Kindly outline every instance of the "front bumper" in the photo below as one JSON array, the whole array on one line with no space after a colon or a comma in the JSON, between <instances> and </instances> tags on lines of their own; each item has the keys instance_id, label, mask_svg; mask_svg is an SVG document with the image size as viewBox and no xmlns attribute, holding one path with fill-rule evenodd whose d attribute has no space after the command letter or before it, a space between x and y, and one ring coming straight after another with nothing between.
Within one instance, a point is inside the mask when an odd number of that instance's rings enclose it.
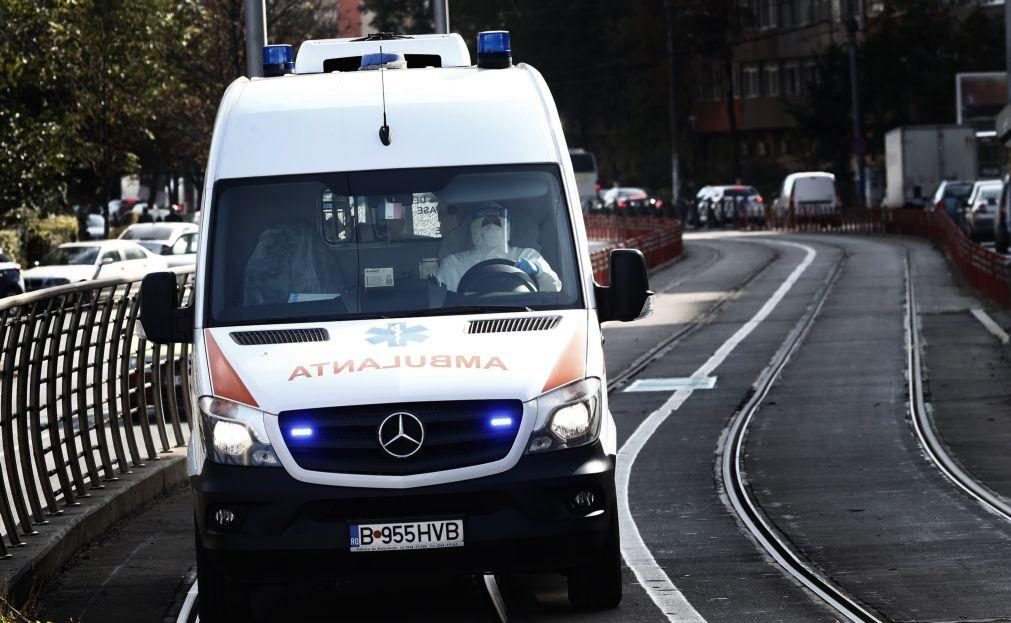
<instances>
[{"instance_id":1,"label":"front bumper","mask_svg":"<svg viewBox=\"0 0 1011 623\"><path fill-rule=\"evenodd\" d=\"M359 576L363 574L433 571L468 573L562 570L588 562L615 530L614 456L605 456L599 442L586 447L525 456L509 471L488 477L414 489L378 489L324 486L295 481L284 469L225 466L207 463L201 475L191 478L198 532L209 559L232 580L264 583ZM392 522L463 518L465 546L456 548L387 552L348 552L349 524L364 522ZM590 512L576 510L571 502L577 491L591 489L599 500ZM213 514L224 506L239 515L235 527L224 531L213 524Z\"/></svg>"}]
</instances>

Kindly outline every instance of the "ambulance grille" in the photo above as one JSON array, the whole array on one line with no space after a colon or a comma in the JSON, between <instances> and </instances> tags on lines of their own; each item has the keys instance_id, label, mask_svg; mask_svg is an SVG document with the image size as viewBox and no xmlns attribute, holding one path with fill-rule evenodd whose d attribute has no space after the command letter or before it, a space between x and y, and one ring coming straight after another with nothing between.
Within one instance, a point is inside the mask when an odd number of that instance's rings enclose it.
<instances>
[{"instance_id":1,"label":"ambulance grille","mask_svg":"<svg viewBox=\"0 0 1011 623\"><path fill-rule=\"evenodd\" d=\"M287 450L301 468L312 471L349 474L386 475L407 475L436 472L489 463L503 459L512 450L523 415L523 404L517 400L472 400L468 401L444 401L347 406L288 411L279 414L278 421ZM416 453L405 458L398 458L385 451L379 441L379 427L390 415L399 413L410 414L422 422L425 437ZM311 431L307 436L292 437L292 430L299 431ZM492 425L492 420L509 421L508 425Z\"/></svg>"},{"instance_id":2,"label":"ambulance grille","mask_svg":"<svg viewBox=\"0 0 1011 623\"><path fill-rule=\"evenodd\" d=\"M536 316L538 317L508 318L469 321L468 334L501 333L516 332L545 331L553 329L559 324L561 316Z\"/></svg>"},{"instance_id":3,"label":"ambulance grille","mask_svg":"<svg viewBox=\"0 0 1011 623\"><path fill-rule=\"evenodd\" d=\"M307 328L305 329L288 329L234 332L230 334L233 340L240 345L265 345L295 343L318 342L329 341L328 331L323 328Z\"/></svg>"}]
</instances>

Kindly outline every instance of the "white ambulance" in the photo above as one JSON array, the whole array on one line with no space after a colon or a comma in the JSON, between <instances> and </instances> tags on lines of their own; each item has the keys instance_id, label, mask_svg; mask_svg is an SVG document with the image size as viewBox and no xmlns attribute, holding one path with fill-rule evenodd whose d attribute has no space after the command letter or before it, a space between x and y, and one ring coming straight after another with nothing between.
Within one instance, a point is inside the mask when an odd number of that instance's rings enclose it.
<instances>
[{"instance_id":1,"label":"white ambulance","mask_svg":"<svg viewBox=\"0 0 1011 623\"><path fill-rule=\"evenodd\" d=\"M142 323L147 337L157 343L192 342L192 400L197 419L189 447L189 472L194 496L201 621L242 621L257 585L437 569L452 572L561 571L568 575L569 599L578 608L615 608L622 597L614 476L617 434L607 404L601 321L631 321L648 312L650 299L645 262L638 250L617 250L610 258L611 286L595 285L569 153L552 97L540 75L530 66L512 64L508 32L480 34L476 67L459 35L393 36L306 42L293 63L290 45L265 48L265 78L233 82L220 105L208 161L193 305L180 309L174 273L150 274L142 288Z\"/></svg>"}]
</instances>

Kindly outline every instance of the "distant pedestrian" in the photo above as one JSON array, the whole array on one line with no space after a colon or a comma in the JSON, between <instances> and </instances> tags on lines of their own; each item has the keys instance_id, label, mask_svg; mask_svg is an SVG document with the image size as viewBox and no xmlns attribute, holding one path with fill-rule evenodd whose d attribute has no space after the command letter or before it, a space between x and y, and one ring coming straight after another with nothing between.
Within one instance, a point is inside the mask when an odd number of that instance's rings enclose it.
<instances>
[{"instance_id":1,"label":"distant pedestrian","mask_svg":"<svg viewBox=\"0 0 1011 623\"><path fill-rule=\"evenodd\" d=\"M141 215L137 218L137 223L151 223L155 221L150 213L149 206L145 206L142 210Z\"/></svg>"},{"instance_id":2,"label":"distant pedestrian","mask_svg":"<svg viewBox=\"0 0 1011 623\"><path fill-rule=\"evenodd\" d=\"M172 205L170 208L169 213L165 216L164 221L167 222L183 222L183 218L180 214L180 206Z\"/></svg>"}]
</instances>

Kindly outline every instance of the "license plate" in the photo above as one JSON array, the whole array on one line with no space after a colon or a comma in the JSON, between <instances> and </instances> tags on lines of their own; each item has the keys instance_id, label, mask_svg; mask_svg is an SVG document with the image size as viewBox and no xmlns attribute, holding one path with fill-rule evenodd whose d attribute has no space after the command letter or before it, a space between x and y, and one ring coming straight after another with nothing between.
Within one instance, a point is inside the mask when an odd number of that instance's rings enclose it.
<instances>
[{"instance_id":1,"label":"license plate","mask_svg":"<svg viewBox=\"0 0 1011 623\"><path fill-rule=\"evenodd\" d=\"M349 550L354 552L427 549L457 547L464 546L463 520L440 520L402 523L365 523L349 525Z\"/></svg>"}]
</instances>

